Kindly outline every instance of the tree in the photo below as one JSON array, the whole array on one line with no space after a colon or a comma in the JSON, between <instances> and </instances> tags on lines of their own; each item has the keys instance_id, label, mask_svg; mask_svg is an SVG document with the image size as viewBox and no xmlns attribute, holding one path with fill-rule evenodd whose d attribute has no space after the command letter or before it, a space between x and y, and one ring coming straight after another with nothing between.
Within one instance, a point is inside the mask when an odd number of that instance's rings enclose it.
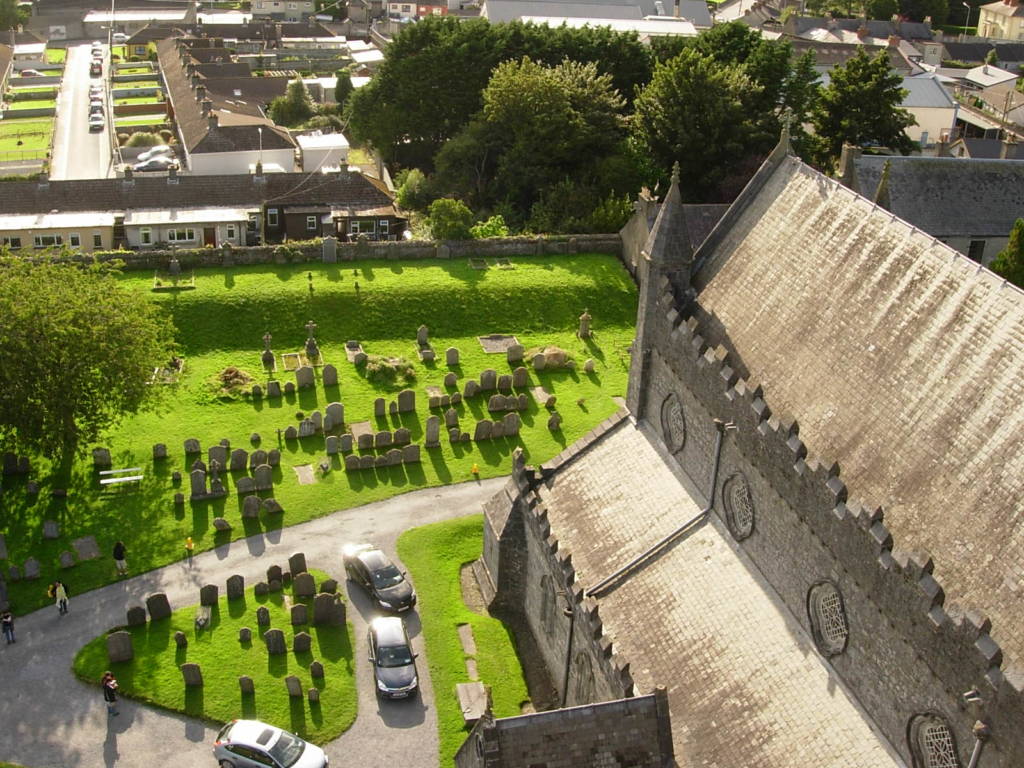
<instances>
[{"instance_id":1,"label":"tree","mask_svg":"<svg viewBox=\"0 0 1024 768\"><path fill-rule=\"evenodd\" d=\"M838 158L844 142L860 146L876 144L888 147L905 155L910 153L915 145L905 133L905 128L916 124L910 113L899 107L906 93L901 87L901 77L890 69L887 54L882 50L872 59L862 46L844 66L837 65L830 71L830 83L822 89L813 113L817 161L823 166L831 165Z\"/></svg>"},{"instance_id":2,"label":"tree","mask_svg":"<svg viewBox=\"0 0 1024 768\"><path fill-rule=\"evenodd\" d=\"M992 271L1020 287L1024 288L1024 219L1017 219L1010 233L1009 241L1005 249L998 254L990 265Z\"/></svg>"},{"instance_id":3,"label":"tree","mask_svg":"<svg viewBox=\"0 0 1024 768\"><path fill-rule=\"evenodd\" d=\"M270 117L276 124L291 127L296 127L308 120L315 114L315 108L312 100L304 83L300 78L289 83L285 96L275 98L271 103L268 111Z\"/></svg>"},{"instance_id":4,"label":"tree","mask_svg":"<svg viewBox=\"0 0 1024 768\"><path fill-rule=\"evenodd\" d=\"M21 21L17 0L0 0L0 29L4 30L15 29Z\"/></svg>"},{"instance_id":5,"label":"tree","mask_svg":"<svg viewBox=\"0 0 1024 768\"><path fill-rule=\"evenodd\" d=\"M115 269L97 264L82 266L50 260L35 263L0 253L0 314L4 319L4 330L0 337L0 444L6 449L34 452L54 460L62 474L69 471L72 458L124 415L137 412L154 401L160 389L148 383L155 367L166 364L171 354L173 325L144 294L121 287Z\"/></svg>"},{"instance_id":6,"label":"tree","mask_svg":"<svg viewBox=\"0 0 1024 768\"><path fill-rule=\"evenodd\" d=\"M336 74L336 83L334 91L334 97L340 111L344 109L348 100L354 89L350 73L345 70L339 70Z\"/></svg>"},{"instance_id":7,"label":"tree","mask_svg":"<svg viewBox=\"0 0 1024 768\"><path fill-rule=\"evenodd\" d=\"M466 240L471 238L470 228L473 223L473 213L463 202L449 198L441 198L430 204L429 211L429 224L433 239L438 240Z\"/></svg>"},{"instance_id":8,"label":"tree","mask_svg":"<svg viewBox=\"0 0 1024 768\"><path fill-rule=\"evenodd\" d=\"M402 208L406 210L423 211L427 209L431 201L426 178L422 171L414 168L401 171L395 178L396 189L395 202Z\"/></svg>"},{"instance_id":9,"label":"tree","mask_svg":"<svg viewBox=\"0 0 1024 768\"><path fill-rule=\"evenodd\" d=\"M651 82L636 98L633 120L633 137L638 151L648 158L653 174L664 175L679 161L685 198L692 200L709 201L718 200L718 186L731 168L746 156L756 132L749 105L760 98L760 87L751 81L739 65L723 65L693 49L686 49L677 57L656 66Z\"/></svg>"},{"instance_id":10,"label":"tree","mask_svg":"<svg viewBox=\"0 0 1024 768\"><path fill-rule=\"evenodd\" d=\"M470 229L470 234L475 239L480 239L496 237L507 237L509 234L509 229L502 216L500 214L492 216L486 220L474 225Z\"/></svg>"}]
</instances>

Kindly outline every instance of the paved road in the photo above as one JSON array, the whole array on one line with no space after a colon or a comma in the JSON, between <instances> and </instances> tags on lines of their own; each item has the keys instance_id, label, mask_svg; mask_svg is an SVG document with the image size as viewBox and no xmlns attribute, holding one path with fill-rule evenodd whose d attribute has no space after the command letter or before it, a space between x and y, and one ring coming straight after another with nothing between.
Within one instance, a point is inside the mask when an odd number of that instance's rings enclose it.
<instances>
[{"instance_id":1,"label":"paved road","mask_svg":"<svg viewBox=\"0 0 1024 768\"><path fill-rule=\"evenodd\" d=\"M58 107L50 174L53 179L105 178L112 173L110 138L108 133L112 128L109 114L106 129L98 132L90 132L88 127L89 87L91 83L108 83L109 67L109 55L104 60L104 77L90 77L89 68L92 56L89 42L68 47L64 74L58 98ZM109 106L109 99L104 99Z\"/></svg>"},{"instance_id":2,"label":"paved road","mask_svg":"<svg viewBox=\"0 0 1024 768\"><path fill-rule=\"evenodd\" d=\"M110 627L123 623L126 606L140 603L150 593L164 590L175 608L197 602L199 587L205 583L223 583L230 574L241 573L250 585L263 578L268 565L285 564L290 553L305 551L308 565L342 576L338 552L345 541L372 540L394 556L396 536L407 528L480 511L480 504L500 489L504 478L423 490L341 512L287 529L243 539L197 556L191 566L181 562L71 598L69 615L60 618L52 607L16 620L17 644L0 646L0 758L35 768L141 768L151 766L212 766L211 747L216 732L204 723L122 699L119 718L107 717L99 689L76 680L70 670L74 655L83 644ZM350 588L348 598L356 637L355 660L360 712L352 728L326 747L332 765L436 767L438 743L433 696L416 614L406 617L416 652L420 653L421 698L404 702L378 702L368 666L365 634L369 603L361 592Z\"/></svg>"}]
</instances>

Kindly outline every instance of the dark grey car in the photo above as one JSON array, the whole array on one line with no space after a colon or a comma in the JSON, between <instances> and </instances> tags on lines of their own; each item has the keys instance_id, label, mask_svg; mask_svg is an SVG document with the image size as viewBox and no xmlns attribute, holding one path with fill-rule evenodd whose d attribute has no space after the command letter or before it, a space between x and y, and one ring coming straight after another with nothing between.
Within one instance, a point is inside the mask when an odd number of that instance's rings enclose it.
<instances>
[{"instance_id":1,"label":"dark grey car","mask_svg":"<svg viewBox=\"0 0 1024 768\"><path fill-rule=\"evenodd\" d=\"M343 553L344 565L347 577L362 586L379 606L385 610L399 612L411 609L416 603L416 593L402 571L380 550L368 545L364 544L346 547Z\"/></svg>"},{"instance_id":2,"label":"dark grey car","mask_svg":"<svg viewBox=\"0 0 1024 768\"><path fill-rule=\"evenodd\" d=\"M368 632L369 658L374 667L376 685L379 696L389 698L407 698L414 695L418 687L418 679L415 658L403 620L398 617L378 617L371 622Z\"/></svg>"}]
</instances>

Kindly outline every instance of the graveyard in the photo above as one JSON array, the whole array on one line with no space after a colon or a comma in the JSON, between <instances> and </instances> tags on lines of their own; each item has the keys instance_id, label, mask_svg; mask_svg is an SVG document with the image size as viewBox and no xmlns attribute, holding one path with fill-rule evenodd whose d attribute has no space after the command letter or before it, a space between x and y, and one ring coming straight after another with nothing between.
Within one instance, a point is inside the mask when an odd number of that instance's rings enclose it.
<instances>
[{"instance_id":1,"label":"graveyard","mask_svg":"<svg viewBox=\"0 0 1024 768\"><path fill-rule=\"evenodd\" d=\"M126 418L76 464L68 477L54 477L44 459L7 456L3 484L6 521L0 556L6 559L10 602L18 614L47 604L45 583L59 577L74 594L117 580L109 549L118 538L126 543L131 576L182 558L189 538L196 552L422 487L507 474L513 449L522 445L529 463L541 464L615 411L625 392L636 305L634 284L615 257L580 254L498 260L406 261L282 264L185 269L181 273L125 272L123 285L147 294L174 320L177 346L174 359L154 370L151 385L162 390L157 409Z\"/></svg>"}]
</instances>

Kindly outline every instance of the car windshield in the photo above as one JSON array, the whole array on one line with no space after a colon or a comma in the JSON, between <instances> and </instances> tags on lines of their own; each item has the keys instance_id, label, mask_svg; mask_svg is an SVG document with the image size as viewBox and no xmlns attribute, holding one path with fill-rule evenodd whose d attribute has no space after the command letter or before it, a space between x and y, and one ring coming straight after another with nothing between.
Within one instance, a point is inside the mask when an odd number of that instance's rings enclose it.
<instances>
[{"instance_id":1,"label":"car windshield","mask_svg":"<svg viewBox=\"0 0 1024 768\"><path fill-rule=\"evenodd\" d=\"M305 745L303 741L286 732L282 731L281 735L274 745L269 751L269 754L282 766L286 768L296 763L302 755Z\"/></svg>"},{"instance_id":2,"label":"car windshield","mask_svg":"<svg viewBox=\"0 0 1024 768\"><path fill-rule=\"evenodd\" d=\"M375 571L371 574L373 582L375 588L387 588L396 585L403 581L403 576L396 566L392 564Z\"/></svg>"},{"instance_id":3,"label":"car windshield","mask_svg":"<svg viewBox=\"0 0 1024 768\"><path fill-rule=\"evenodd\" d=\"M409 665L413 663L412 655L408 646L403 645L399 646L387 646L378 648L378 664L382 667L399 667Z\"/></svg>"}]
</instances>

